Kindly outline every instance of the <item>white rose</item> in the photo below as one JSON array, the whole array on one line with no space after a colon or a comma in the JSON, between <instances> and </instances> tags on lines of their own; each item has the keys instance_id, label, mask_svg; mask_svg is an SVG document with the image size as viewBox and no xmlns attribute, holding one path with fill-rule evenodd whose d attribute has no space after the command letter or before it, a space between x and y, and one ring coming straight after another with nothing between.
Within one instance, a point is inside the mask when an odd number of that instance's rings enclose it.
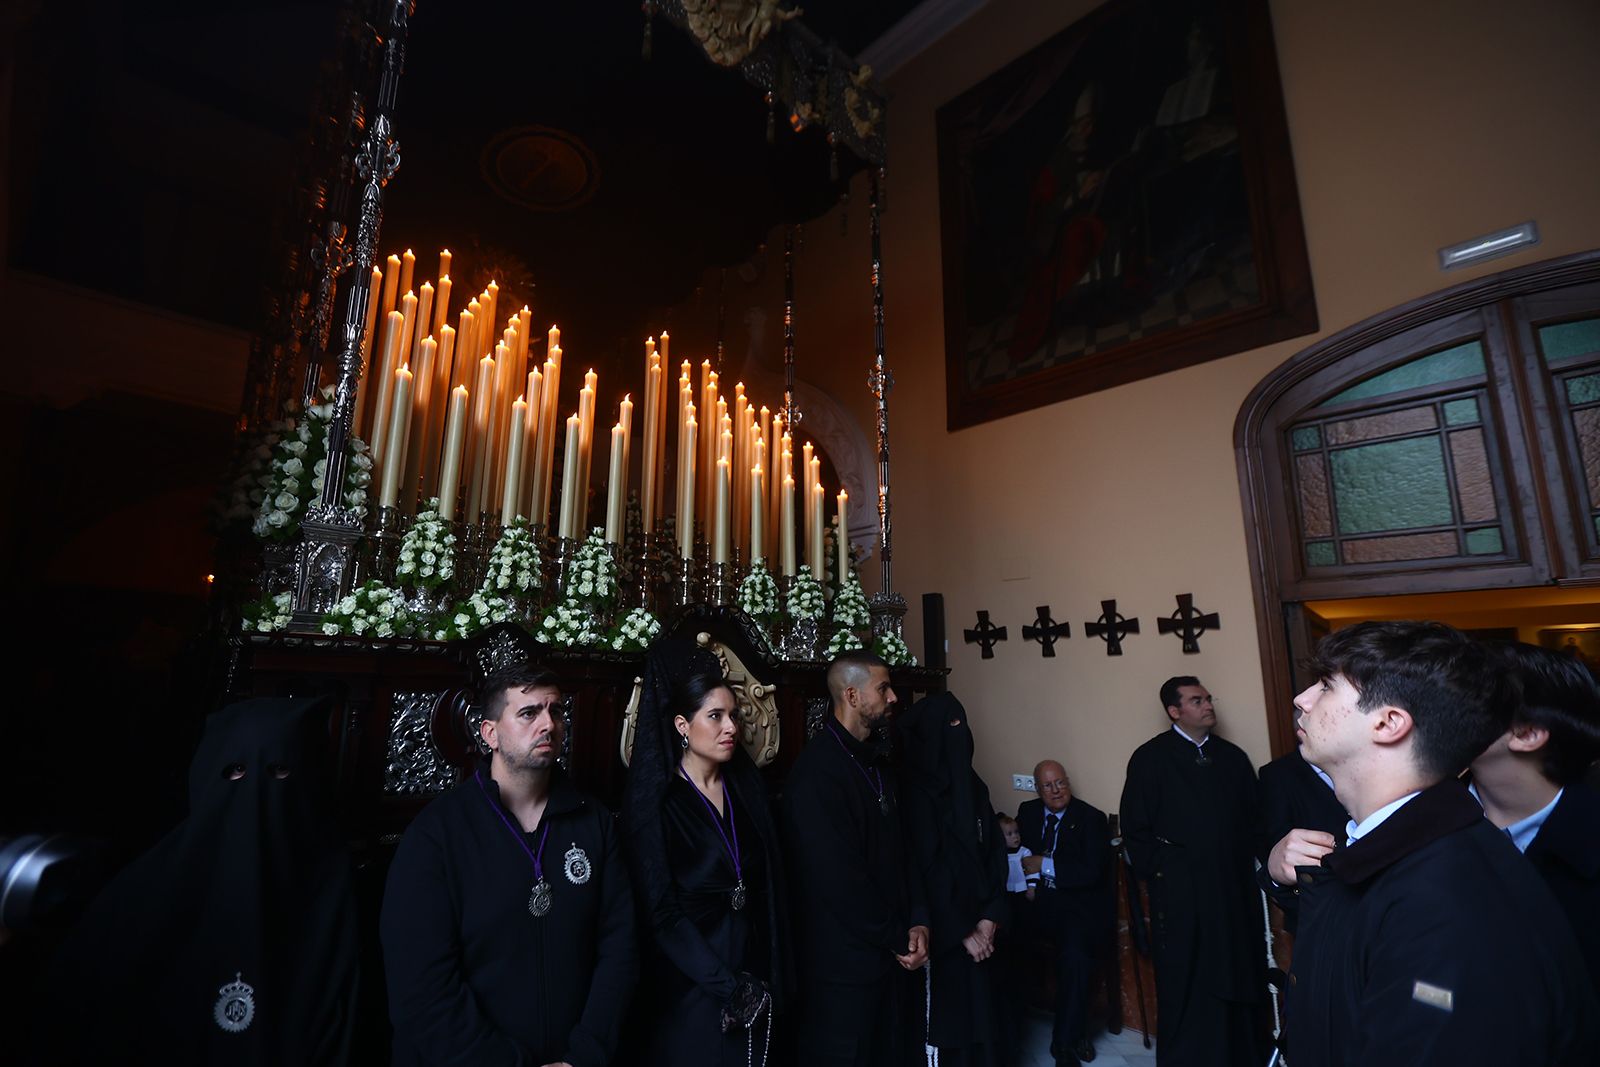
<instances>
[{"instance_id":1,"label":"white rose","mask_svg":"<svg viewBox=\"0 0 1600 1067\"><path fill-rule=\"evenodd\" d=\"M340 631L339 627L336 623L330 622L325 622L322 626L322 631L325 635L332 636L338 635Z\"/></svg>"},{"instance_id":2,"label":"white rose","mask_svg":"<svg viewBox=\"0 0 1600 1067\"><path fill-rule=\"evenodd\" d=\"M308 447L306 441L303 439L288 442L284 447L295 457L303 456L306 452Z\"/></svg>"},{"instance_id":3,"label":"white rose","mask_svg":"<svg viewBox=\"0 0 1600 1067\"><path fill-rule=\"evenodd\" d=\"M352 631L357 635L363 634L369 623L364 617L358 616L351 620Z\"/></svg>"},{"instance_id":4,"label":"white rose","mask_svg":"<svg viewBox=\"0 0 1600 1067\"><path fill-rule=\"evenodd\" d=\"M287 525L289 518L287 514L281 510L273 510L266 517L265 521L267 525L273 528L281 528Z\"/></svg>"},{"instance_id":5,"label":"white rose","mask_svg":"<svg viewBox=\"0 0 1600 1067\"><path fill-rule=\"evenodd\" d=\"M394 628L389 622L380 622L375 630L376 636L383 638L391 637L394 633Z\"/></svg>"}]
</instances>

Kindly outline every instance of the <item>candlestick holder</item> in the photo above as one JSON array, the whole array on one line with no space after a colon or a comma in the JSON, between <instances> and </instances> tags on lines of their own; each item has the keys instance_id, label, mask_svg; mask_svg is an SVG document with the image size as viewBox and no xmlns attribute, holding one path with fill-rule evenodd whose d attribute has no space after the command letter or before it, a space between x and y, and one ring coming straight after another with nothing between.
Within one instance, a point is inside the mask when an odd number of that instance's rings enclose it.
<instances>
[{"instance_id":1,"label":"candlestick holder","mask_svg":"<svg viewBox=\"0 0 1600 1067\"><path fill-rule=\"evenodd\" d=\"M676 579L674 583L674 602L681 607L688 607L700 602L700 588L698 579L698 569L695 559L691 557L679 557Z\"/></svg>"},{"instance_id":2,"label":"candlestick holder","mask_svg":"<svg viewBox=\"0 0 1600 1067\"><path fill-rule=\"evenodd\" d=\"M874 639L883 636L891 636L903 641L903 619L908 609L906 600L900 594L890 591L880 591L872 595L869 599L872 622L872 635Z\"/></svg>"},{"instance_id":3,"label":"candlestick holder","mask_svg":"<svg viewBox=\"0 0 1600 1067\"><path fill-rule=\"evenodd\" d=\"M634 580L634 588L637 605L653 612L655 575L655 533L645 530L640 536Z\"/></svg>"},{"instance_id":4,"label":"candlestick holder","mask_svg":"<svg viewBox=\"0 0 1600 1067\"><path fill-rule=\"evenodd\" d=\"M815 618L791 619L785 631L781 646L781 652L785 660L803 662L816 660L821 628L821 618Z\"/></svg>"},{"instance_id":5,"label":"candlestick holder","mask_svg":"<svg viewBox=\"0 0 1600 1067\"><path fill-rule=\"evenodd\" d=\"M555 544L554 566L555 590L557 600L567 597L569 572L579 544L576 539L565 537L557 537Z\"/></svg>"},{"instance_id":6,"label":"candlestick holder","mask_svg":"<svg viewBox=\"0 0 1600 1067\"><path fill-rule=\"evenodd\" d=\"M737 572L731 563L712 563L708 578L708 603L720 607L726 606L733 600L734 590L734 576Z\"/></svg>"},{"instance_id":7,"label":"candlestick holder","mask_svg":"<svg viewBox=\"0 0 1600 1067\"><path fill-rule=\"evenodd\" d=\"M373 566L371 576L387 584L392 583L399 547L403 534L403 520L397 507L385 506L377 509L371 538L373 558Z\"/></svg>"},{"instance_id":8,"label":"candlestick holder","mask_svg":"<svg viewBox=\"0 0 1600 1067\"><path fill-rule=\"evenodd\" d=\"M300 633L319 633L323 615L330 611L348 591L355 547L362 535L361 521L342 507L327 508L313 503L301 525L301 539L297 547L293 614L288 625L290 631Z\"/></svg>"}]
</instances>

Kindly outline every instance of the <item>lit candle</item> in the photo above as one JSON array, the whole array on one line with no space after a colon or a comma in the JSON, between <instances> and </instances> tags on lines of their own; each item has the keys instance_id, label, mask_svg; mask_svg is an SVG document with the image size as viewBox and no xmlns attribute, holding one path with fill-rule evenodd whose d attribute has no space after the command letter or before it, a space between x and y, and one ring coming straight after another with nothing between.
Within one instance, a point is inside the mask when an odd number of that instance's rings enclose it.
<instances>
[{"instance_id":1,"label":"lit candle","mask_svg":"<svg viewBox=\"0 0 1600 1067\"><path fill-rule=\"evenodd\" d=\"M765 559L763 515L765 497L764 486L764 471L759 464L751 469L750 486L751 499L757 504L750 509L749 534L749 549L752 565L756 559Z\"/></svg>"},{"instance_id":2,"label":"lit candle","mask_svg":"<svg viewBox=\"0 0 1600 1067\"><path fill-rule=\"evenodd\" d=\"M622 541L623 525L624 492L626 484L626 471L625 464L626 440L624 428L620 422L612 427L610 460L607 485L607 505L605 525L605 538L607 542L620 545Z\"/></svg>"},{"instance_id":3,"label":"lit candle","mask_svg":"<svg viewBox=\"0 0 1600 1067\"><path fill-rule=\"evenodd\" d=\"M575 538L576 517L578 510L576 479L580 463L579 450L581 439L581 425L577 413L567 419L564 456L562 492L559 522L559 537Z\"/></svg>"},{"instance_id":4,"label":"lit candle","mask_svg":"<svg viewBox=\"0 0 1600 1067\"><path fill-rule=\"evenodd\" d=\"M624 490L623 494L624 506L626 502L626 489L627 481L631 467L631 451L633 404L630 393L625 395L619 406L619 422L623 429L623 456L622 467L624 475Z\"/></svg>"},{"instance_id":5,"label":"lit candle","mask_svg":"<svg viewBox=\"0 0 1600 1067\"><path fill-rule=\"evenodd\" d=\"M645 407L642 430L643 440L643 456L641 478L641 502L643 527L646 534L653 533L656 513L656 492L659 458L657 428L657 421L661 414L662 372L658 357L652 351L646 377ZM649 347L655 348L652 340Z\"/></svg>"},{"instance_id":6,"label":"lit candle","mask_svg":"<svg viewBox=\"0 0 1600 1067\"><path fill-rule=\"evenodd\" d=\"M808 441L802 447L803 458L801 484L804 499L802 525L809 532L812 522L812 504L815 498L812 490L814 485L812 460L814 453L814 445ZM806 548L808 561L810 556L809 540ZM814 572L814 576L821 580L821 576Z\"/></svg>"},{"instance_id":7,"label":"lit candle","mask_svg":"<svg viewBox=\"0 0 1600 1067\"><path fill-rule=\"evenodd\" d=\"M484 338L486 345L492 341L492 334L497 318L498 305L497 301L499 286L492 279L486 288L482 299L484 311L484 321L489 335Z\"/></svg>"},{"instance_id":8,"label":"lit candle","mask_svg":"<svg viewBox=\"0 0 1600 1067\"><path fill-rule=\"evenodd\" d=\"M415 257L411 249L406 249L401 258L399 282L399 292L404 293L412 290L412 286L415 262Z\"/></svg>"},{"instance_id":9,"label":"lit candle","mask_svg":"<svg viewBox=\"0 0 1600 1067\"><path fill-rule=\"evenodd\" d=\"M451 392L446 426L443 459L439 493L441 517L447 521L454 518L459 490L462 456L466 430L468 395L466 387L458 386Z\"/></svg>"},{"instance_id":10,"label":"lit candle","mask_svg":"<svg viewBox=\"0 0 1600 1067\"><path fill-rule=\"evenodd\" d=\"M682 437L679 470L679 496L677 532L680 558L689 559L693 557L694 547L694 519L695 473L697 425L691 406Z\"/></svg>"},{"instance_id":11,"label":"lit candle","mask_svg":"<svg viewBox=\"0 0 1600 1067\"><path fill-rule=\"evenodd\" d=\"M421 439L428 444L424 451L420 492L423 500L432 495L437 486L441 457L439 447L432 442L441 442L450 398L455 334L455 330L447 324L441 327L433 376L433 384L430 397L428 422Z\"/></svg>"},{"instance_id":12,"label":"lit candle","mask_svg":"<svg viewBox=\"0 0 1600 1067\"><path fill-rule=\"evenodd\" d=\"M509 422L504 482L502 487L501 512L502 522L508 525L523 512L520 505L522 477L522 464L527 418L529 408L524 398L520 396L513 401L511 414Z\"/></svg>"},{"instance_id":13,"label":"lit candle","mask_svg":"<svg viewBox=\"0 0 1600 1067\"><path fill-rule=\"evenodd\" d=\"M841 589L847 580L849 571L849 549L847 537L848 492L842 487L837 497L836 526L836 548L838 559L838 579Z\"/></svg>"},{"instance_id":14,"label":"lit candle","mask_svg":"<svg viewBox=\"0 0 1600 1067\"><path fill-rule=\"evenodd\" d=\"M384 465L379 504L384 507L397 507L399 488L405 464L404 445L407 437L412 411L412 375L408 367L403 365L395 373L392 408L390 412L388 436L391 446L389 462Z\"/></svg>"},{"instance_id":15,"label":"lit candle","mask_svg":"<svg viewBox=\"0 0 1600 1067\"><path fill-rule=\"evenodd\" d=\"M559 395L560 373L560 349L557 345L551 352L545 363L543 389L545 410L541 418L540 438L541 464L539 474L539 496L534 505L534 523L548 524L549 499L553 489L553 474L555 443L554 439L559 421L557 404Z\"/></svg>"},{"instance_id":16,"label":"lit candle","mask_svg":"<svg viewBox=\"0 0 1600 1067\"><path fill-rule=\"evenodd\" d=\"M434 288L429 282L423 282L419 290L412 334L412 342L409 363L417 364L421 341L431 333L430 328L434 298Z\"/></svg>"},{"instance_id":17,"label":"lit candle","mask_svg":"<svg viewBox=\"0 0 1600 1067\"><path fill-rule=\"evenodd\" d=\"M795 484L792 476L785 476L782 483L782 491L780 495L780 537L783 574L791 577L796 574L796 550L794 534L794 504Z\"/></svg>"},{"instance_id":18,"label":"lit candle","mask_svg":"<svg viewBox=\"0 0 1600 1067\"><path fill-rule=\"evenodd\" d=\"M812 523L808 540L808 553L812 574L820 582L825 580L824 520L825 490L819 481L813 485L813 502L811 510Z\"/></svg>"},{"instance_id":19,"label":"lit candle","mask_svg":"<svg viewBox=\"0 0 1600 1067\"><path fill-rule=\"evenodd\" d=\"M472 393L474 409L471 443L471 478L467 509L462 521L474 524L484 509L485 466L490 453L488 448L493 382L495 367L493 357L485 356L477 365L478 369Z\"/></svg>"},{"instance_id":20,"label":"lit candle","mask_svg":"<svg viewBox=\"0 0 1600 1067\"><path fill-rule=\"evenodd\" d=\"M714 515L713 564L727 564L729 555L730 515L731 463L729 458L721 457L717 462L714 498Z\"/></svg>"},{"instance_id":21,"label":"lit candle","mask_svg":"<svg viewBox=\"0 0 1600 1067\"><path fill-rule=\"evenodd\" d=\"M431 331L437 335L448 321L449 313L449 305L452 286L451 278L446 274L441 274L435 294ZM448 251L442 255L442 259L448 257Z\"/></svg>"},{"instance_id":22,"label":"lit candle","mask_svg":"<svg viewBox=\"0 0 1600 1067\"><path fill-rule=\"evenodd\" d=\"M413 414L408 426L408 438L404 451L406 457L401 499L403 514L414 514L416 510L418 486L422 473L423 455L435 441L428 434L431 396L437 348L435 340L430 337L423 340L416 365L414 385Z\"/></svg>"},{"instance_id":23,"label":"lit candle","mask_svg":"<svg viewBox=\"0 0 1600 1067\"><path fill-rule=\"evenodd\" d=\"M452 260L452 254L448 249L444 249L440 252L437 276L442 279L448 276L451 268Z\"/></svg>"},{"instance_id":24,"label":"lit candle","mask_svg":"<svg viewBox=\"0 0 1600 1067\"><path fill-rule=\"evenodd\" d=\"M525 510L524 514L532 521L532 514L536 506L538 485L540 426L543 410L543 374L537 367L527 373L525 380L528 411L524 434L522 485L519 491Z\"/></svg>"},{"instance_id":25,"label":"lit candle","mask_svg":"<svg viewBox=\"0 0 1600 1067\"><path fill-rule=\"evenodd\" d=\"M381 313L386 317L389 312L396 310L396 301L400 291L398 287L402 266L401 258L392 254L387 257L384 275L384 280Z\"/></svg>"},{"instance_id":26,"label":"lit candle","mask_svg":"<svg viewBox=\"0 0 1600 1067\"><path fill-rule=\"evenodd\" d=\"M577 532L572 536L582 537L588 534L587 499L590 480L597 377L592 369L585 374L585 384L579 393L579 464L577 472L579 496L575 520L578 526Z\"/></svg>"},{"instance_id":27,"label":"lit candle","mask_svg":"<svg viewBox=\"0 0 1600 1067\"><path fill-rule=\"evenodd\" d=\"M400 344L396 366L410 362L413 353L414 337L416 325L417 296L408 290L400 300L402 323Z\"/></svg>"}]
</instances>

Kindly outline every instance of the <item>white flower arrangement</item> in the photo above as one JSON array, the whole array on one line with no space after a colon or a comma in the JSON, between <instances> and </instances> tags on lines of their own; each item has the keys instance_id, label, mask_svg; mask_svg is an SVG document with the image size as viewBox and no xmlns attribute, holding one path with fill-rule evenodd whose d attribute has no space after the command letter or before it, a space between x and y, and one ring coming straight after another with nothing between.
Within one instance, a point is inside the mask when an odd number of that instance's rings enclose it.
<instances>
[{"instance_id":1,"label":"white flower arrangement","mask_svg":"<svg viewBox=\"0 0 1600 1067\"><path fill-rule=\"evenodd\" d=\"M481 588L482 593L502 596L525 595L536 592L542 584L542 562L540 553L530 534L526 519L519 517L506 527L491 551Z\"/></svg>"},{"instance_id":2,"label":"white flower arrangement","mask_svg":"<svg viewBox=\"0 0 1600 1067\"><path fill-rule=\"evenodd\" d=\"M606 634L596 624L594 614L583 601L568 597L555 606L544 616L537 634L538 639L549 645L575 646L580 645L597 645L605 642Z\"/></svg>"},{"instance_id":3,"label":"white flower arrangement","mask_svg":"<svg viewBox=\"0 0 1600 1067\"><path fill-rule=\"evenodd\" d=\"M267 633L280 631L286 628L292 616L292 594L286 591L273 595L266 595L259 600L245 605L241 612L244 631Z\"/></svg>"},{"instance_id":4,"label":"white flower arrangement","mask_svg":"<svg viewBox=\"0 0 1600 1067\"><path fill-rule=\"evenodd\" d=\"M850 629L838 629L831 636L826 646L826 658L830 659L847 651L863 649L863 643L857 634Z\"/></svg>"},{"instance_id":5,"label":"white flower arrangement","mask_svg":"<svg viewBox=\"0 0 1600 1067\"><path fill-rule=\"evenodd\" d=\"M872 650L878 657L891 666L915 666L918 662L902 638L893 634L881 634L874 639Z\"/></svg>"},{"instance_id":6,"label":"white flower arrangement","mask_svg":"<svg viewBox=\"0 0 1600 1067\"><path fill-rule=\"evenodd\" d=\"M787 613L793 620L810 620L823 618L825 610L825 599L822 585L812 576L809 565L801 564L787 596Z\"/></svg>"},{"instance_id":7,"label":"white flower arrangement","mask_svg":"<svg viewBox=\"0 0 1600 1067\"><path fill-rule=\"evenodd\" d=\"M498 623L520 620L520 612L506 599L480 589L435 619L429 629L428 636L437 641L461 640Z\"/></svg>"},{"instance_id":8,"label":"white flower arrangement","mask_svg":"<svg viewBox=\"0 0 1600 1067\"><path fill-rule=\"evenodd\" d=\"M439 515L437 498L431 498L423 512L418 513L401 541L395 571L396 585L432 589L442 587L454 577L455 538Z\"/></svg>"},{"instance_id":9,"label":"white flower arrangement","mask_svg":"<svg viewBox=\"0 0 1600 1067\"><path fill-rule=\"evenodd\" d=\"M288 410L290 417L282 423L279 438L272 447L268 472L258 477L259 498L251 531L259 538L285 541L293 537L310 502L322 493L326 464L327 430L333 414L333 386L321 389L322 401L298 414L292 405ZM365 518L372 464L366 443L351 435L347 442L347 460L342 501L359 518Z\"/></svg>"},{"instance_id":10,"label":"white flower arrangement","mask_svg":"<svg viewBox=\"0 0 1600 1067\"><path fill-rule=\"evenodd\" d=\"M777 616L779 611L779 593L776 581L768 572L764 558L758 557L752 561L749 573L741 580L737 594L737 604L746 614L761 622L768 622Z\"/></svg>"},{"instance_id":11,"label":"white flower arrangement","mask_svg":"<svg viewBox=\"0 0 1600 1067\"><path fill-rule=\"evenodd\" d=\"M618 590L617 566L609 551L601 529L596 527L578 549L568 567L565 591L566 600L593 604L608 605L615 599Z\"/></svg>"},{"instance_id":12,"label":"white flower arrangement","mask_svg":"<svg viewBox=\"0 0 1600 1067\"><path fill-rule=\"evenodd\" d=\"M382 638L405 636L411 632L412 620L400 592L374 579L369 581L358 590L342 599L322 618L322 633L331 636L345 634Z\"/></svg>"},{"instance_id":13,"label":"white flower arrangement","mask_svg":"<svg viewBox=\"0 0 1600 1067\"><path fill-rule=\"evenodd\" d=\"M838 548L837 527L830 527L824 538L824 546L826 573L826 583L829 589L836 593L840 587L838 579ZM859 578L855 572L861 556L861 550L857 545L846 540L846 550L848 554L848 570L859 584Z\"/></svg>"},{"instance_id":14,"label":"white flower arrangement","mask_svg":"<svg viewBox=\"0 0 1600 1067\"><path fill-rule=\"evenodd\" d=\"M833 621L837 626L847 629L861 629L871 624L870 606L858 577L854 571L849 571L845 584L834 598L832 612Z\"/></svg>"},{"instance_id":15,"label":"white flower arrangement","mask_svg":"<svg viewBox=\"0 0 1600 1067\"><path fill-rule=\"evenodd\" d=\"M610 647L615 651L637 652L642 651L661 633L661 625L654 615L642 607L636 607L617 625L610 636Z\"/></svg>"}]
</instances>

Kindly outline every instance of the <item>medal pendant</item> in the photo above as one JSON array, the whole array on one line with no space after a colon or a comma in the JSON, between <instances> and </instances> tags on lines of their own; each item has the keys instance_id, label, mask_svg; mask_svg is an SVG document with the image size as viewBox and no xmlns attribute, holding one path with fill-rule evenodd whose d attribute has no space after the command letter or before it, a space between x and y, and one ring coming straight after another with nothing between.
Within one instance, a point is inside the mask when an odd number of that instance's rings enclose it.
<instances>
[{"instance_id":1,"label":"medal pendant","mask_svg":"<svg viewBox=\"0 0 1600 1067\"><path fill-rule=\"evenodd\" d=\"M745 906L747 897L745 884L740 880L731 892L731 908L736 911L742 910Z\"/></svg>"},{"instance_id":2,"label":"medal pendant","mask_svg":"<svg viewBox=\"0 0 1600 1067\"><path fill-rule=\"evenodd\" d=\"M550 885L542 879L534 885L528 900L528 910L534 917L542 917L550 912L553 901L553 893Z\"/></svg>"}]
</instances>

